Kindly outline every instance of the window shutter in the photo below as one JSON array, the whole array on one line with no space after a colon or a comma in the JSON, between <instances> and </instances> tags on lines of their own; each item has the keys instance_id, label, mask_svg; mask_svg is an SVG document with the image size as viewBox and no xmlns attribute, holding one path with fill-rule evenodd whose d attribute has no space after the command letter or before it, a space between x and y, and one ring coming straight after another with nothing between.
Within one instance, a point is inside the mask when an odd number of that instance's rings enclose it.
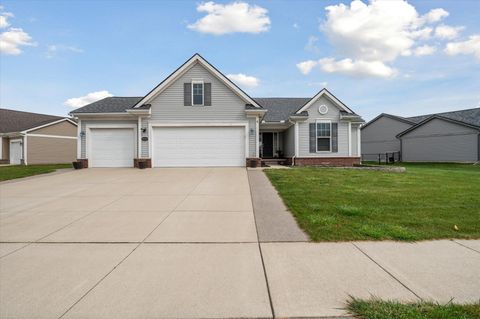
<instances>
[{"instance_id":1,"label":"window shutter","mask_svg":"<svg viewBox=\"0 0 480 319\"><path fill-rule=\"evenodd\" d=\"M338 152L338 123L332 123L332 128L331 126L332 132L331 131L332 136L332 152Z\"/></svg>"},{"instance_id":2,"label":"window shutter","mask_svg":"<svg viewBox=\"0 0 480 319\"><path fill-rule=\"evenodd\" d=\"M312 153L316 153L316 123L310 123L309 126L309 152Z\"/></svg>"},{"instance_id":3,"label":"window shutter","mask_svg":"<svg viewBox=\"0 0 480 319\"><path fill-rule=\"evenodd\" d=\"M204 105L206 106L210 106L212 105L211 96L211 83L204 83Z\"/></svg>"},{"instance_id":4,"label":"window shutter","mask_svg":"<svg viewBox=\"0 0 480 319\"><path fill-rule=\"evenodd\" d=\"M192 106L192 98L191 83L184 83L184 106Z\"/></svg>"}]
</instances>

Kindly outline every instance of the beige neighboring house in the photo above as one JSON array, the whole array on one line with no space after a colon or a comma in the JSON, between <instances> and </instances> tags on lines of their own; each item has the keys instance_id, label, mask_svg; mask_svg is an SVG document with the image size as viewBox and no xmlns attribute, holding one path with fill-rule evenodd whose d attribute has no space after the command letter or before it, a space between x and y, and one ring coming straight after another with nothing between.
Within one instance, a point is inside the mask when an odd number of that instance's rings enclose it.
<instances>
[{"instance_id":1,"label":"beige neighboring house","mask_svg":"<svg viewBox=\"0 0 480 319\"><path fill-rule=\"evenodd\" d=\"M76 160L77 146L77 126L76 122L69 118L35 113L25 112L0 108L0 163L5 164L45 164L68 163Z\"/></svg>"}]
</instances>

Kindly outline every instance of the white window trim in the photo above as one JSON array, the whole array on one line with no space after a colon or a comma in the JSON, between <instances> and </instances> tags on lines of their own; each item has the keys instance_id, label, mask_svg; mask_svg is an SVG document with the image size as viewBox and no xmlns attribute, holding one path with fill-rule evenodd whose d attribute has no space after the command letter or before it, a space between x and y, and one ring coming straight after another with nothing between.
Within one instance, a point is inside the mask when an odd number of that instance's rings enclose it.
<instances>
[{"instance_id":1,"label":"white window trim","mask_svg":"<svg viewBox=\"0 0 480 319\"><path fill-rule=\"evenodd\" d=\"M154 136L153 131L155 127L201 127L244 127L245 139L245 158L249 157L249 124L248 122L234 122L230 123L218 122L202 122L194 123L196 122L188 123L169 123L149 122L149 130L151 133L149 138L150 142L150 150L149 150L151 157L152 167L155 167L155 156L153 147L154 145Z\"/></svg>"},{"instance_id":2,"label":"white window trim","mask_svg":"<svg viewBox=\"0 0 480 319\"><path fill-rule=\"evenodd\" d=\"M204 106L204 102L205 98L204 93L204 81L202 80L198 80L192 79L191 84L191 95L192 107L199 107ZM202 84L202 103L200 104L194 104L194 90L193 88L194 84Z\"/></svg>"},{"instance_id":3,"label":"white window trim","mask_svg":"<svg viewBox=\"0 0 480 319\"><path fill-rule=\"evenodd\" d=\"M320 119L316 119L315 124L315 132L316 140L315 138L316 153L332 153L332 121L330 120ZM319 139L317 125L319 123L329 123L330 125L330 141L329 150L327 151L319 151L318 148L318 137ZM327 137L322 137L325 138Z\"/></svg>"}]
</instances>

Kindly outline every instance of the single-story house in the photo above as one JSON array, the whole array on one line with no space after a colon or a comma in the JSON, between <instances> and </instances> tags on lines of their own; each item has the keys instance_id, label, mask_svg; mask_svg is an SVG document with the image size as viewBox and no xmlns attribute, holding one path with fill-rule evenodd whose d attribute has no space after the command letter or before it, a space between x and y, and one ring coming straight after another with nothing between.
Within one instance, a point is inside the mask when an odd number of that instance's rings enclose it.
<instances>
[{"instance_id":1,"label":"single-story house","mask_svg":"<svg viewBox=\"0 0 480 319\"><path fill-rule=\"evenodd\" d=\"M0 109L0 163L7 164L43 164L66 163L74 161L76 157L77 133L77 124L74 120L64 117L5 109Z\"/></svg>"},{"instance_id":2,"label":"single-story house","mask_svg":"<svg viewBox=\"0 0 480 319\"><path fill-rule=\"evenodd\" d=\"M78 122L78 133L79 139L77 157L86 167L132 167L143 161L147 167L243 166L253 163L258 165L262 158L283 158L294 165L352 165L360 162L360 124L364 123L363 119L327 90L323 89L311 98L252 98L197 53L143 97L109 97L77 109L70 113Z\"/></svg>"},{"instance_id":3,"label":"single-story house","mask_svg":"<svg viewBox=\"0 0 480 319\"><path fill-rule=\"evenodd\" d=\"M403 117L382 113L362 127L362 160L376 160L380 154L399 152L403 161L414 162L480 162L480 108L471 109L409 117Z\"/></svg>"}]
</instances>

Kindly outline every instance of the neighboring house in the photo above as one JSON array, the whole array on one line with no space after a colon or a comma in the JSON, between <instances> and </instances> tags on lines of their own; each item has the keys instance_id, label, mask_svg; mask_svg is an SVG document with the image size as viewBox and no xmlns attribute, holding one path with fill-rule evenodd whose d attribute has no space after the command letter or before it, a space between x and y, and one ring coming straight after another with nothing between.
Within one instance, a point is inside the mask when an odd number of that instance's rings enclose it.
<instances>
[{"instance_id":1,"label":"neighboring house","mask_svg":"<svg viewBox=\"0 0 480 319\"><path fill-rule=\"evenodd\" d=\"M384 113L382 113L361 127L361 133L362 137L361 146L362 161L377 161L379 153L383 160L386 153L400 153L401 146L400 141L396 136L417 123L413 121L402 117Z\"/></svg>"},{"instance_id":2,"label":"neighboring house","mask_svg":"<svg viewBox=\"0 0 480 319\"><path fill-rule=\"evenodd\" d=\"M238 166L244 166L254 162L258 165L262 158L282 157L296 165L352 165L360 161L360 125L365 121L324 88L312 98L252 98L199 55L195 54L144 97L109 97L70 112L78 121L78 135L81 141L78 145L78 159L90 167L132 167L143 161L147 167Z\"/></svg>"},{"instance_id":3,"label":"neighboring house","mask_svg":"<svg viewBox=\"0 0 480 319\"><path fill-rule=\"evenodd\" d=\"M6 164L42 164L65 163L74 161L76 157L77 131L77 125L73 120L63 117L4 109L0 109L0 162Z\"/></svg>"},{"instance_id":4,"label":"neighboring house","mask_svg":"<svg viewBox=\"0 0 480 319\"><path fill-rule=\"evenodd\" d=\"M383 113L362 127L362 156L365 161L378 158L369 154L392 152L401 152L402 161L421 162L480 162L480 108L462 110L404 118Z\"/></svg>"}]
</instances>

